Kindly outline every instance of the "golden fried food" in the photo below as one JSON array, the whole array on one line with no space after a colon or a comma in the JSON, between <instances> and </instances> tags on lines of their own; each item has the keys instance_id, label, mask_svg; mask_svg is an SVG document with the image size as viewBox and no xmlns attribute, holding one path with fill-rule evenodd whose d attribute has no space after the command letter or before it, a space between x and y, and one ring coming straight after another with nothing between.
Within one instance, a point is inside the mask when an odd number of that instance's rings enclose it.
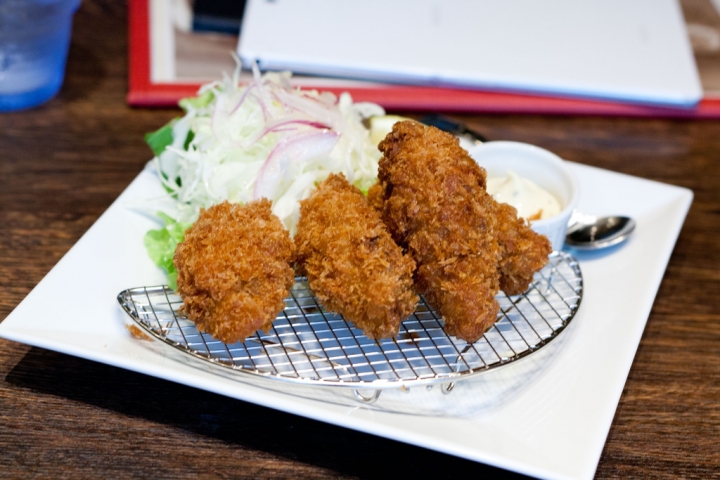
<instances>
[{"instance_id":1,"label":"golden fried food","mask_svg":"<svg viewBox=\"0 0 720 480\"><path fill-rule=\"evenodd\" d=\"M403 255L400 247L394 243L379 215L369 204L358 188L351 185L343 176L331 174L309 197L301 202L300 217L295 238L298 262L307 275L309 284L315 294L328 310L339 313L358 327L370 338L379 339L397 335L401 321L413 312L418 299L412 288L412 277L415 265L411 258Z\"/></svg>"},{"instance_id":2,"label":"golden fried food","mask_svg":"<svg viewBox=\"0 0 720 480\"><path fill-rule=\"evenodd\" d=\"M518 216L515 208L507 204L495 202L499 229L498 236L498 241L502 250L502 255L499 266L501 275L500 280L500 288L508 295L520 294L526 290L532 281L534 273L541 269L548 261L548 256L552 250L551 244L548 238L533 231L527 222Z\"/></svg>"},{"instance_id":3,"label":"golden fried food","mask_svg":"<svg viewBox=\"0 0 720 480\"><path fill-rule=\"evenodd\" d=\"M446 332L470 342L477 341L495 321L499 307L494 298L499 289L499 276L498 265L502 256L502 249L497 240L499 227L495 213L495 203L485 190L486 173L459 145L458 139L448 133L410 121L395 123L392 131L378 146L384 154L380 161L379 176L383 193L383 218L397 243L406 248L418 265L415 278L417 288L444 319Z\"/></svg>"},{"instance_id":4,"label":"golden fried food","mask_svg":"<svg viewBox=\"0 0 720 480\"><path fill-rule=\"evenodd\" d=\"M373 208L379 212L382 212L383 204L384 200L383 195L383 190L381 185L378 181L368 189L367 198L368 202Z\"/></svg>"},{"instance_id":5,"label":"golden fried food","mask_svg":"<svg viewBox=\"0 0 720 480\"><path fill-rule=\"evenodd\" d=\"M242 206L225 202L201 211L198 220L186 231L184 240L177 247L173 260L178 272L177 285L184 302L184 312L201 330L226 343L241 341L259 330L267 331L278 314L284 307L284 302L294 281L294 272L290 265L294 257L294 244L281 222L271 211L271 202L265 198Z\"/></svg>"}]
</instances>

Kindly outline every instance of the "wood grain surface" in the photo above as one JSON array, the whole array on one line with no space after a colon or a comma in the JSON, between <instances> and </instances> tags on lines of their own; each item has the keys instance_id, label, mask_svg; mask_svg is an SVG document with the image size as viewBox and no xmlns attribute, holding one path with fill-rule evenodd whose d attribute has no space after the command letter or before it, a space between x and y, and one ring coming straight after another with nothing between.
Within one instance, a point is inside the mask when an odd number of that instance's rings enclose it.
<instances>
[{"instance_id":1,"label":"wood grain surface","mask_svg":"<svg viewBox=\"0 0 720 480\"><path fill-rule=\"evenodd\" d=\"M498 476L506 472L464 460L287 414L112 367L0 339L0 477L120 478L124 477L359 478L411 477L428 478ZM618 408L597 471L597 478L720 478L720 122L513 116L460 116L491 139L519 140L543 146L570 160L690 188L696 195L659 291ZM60 95L39 109L0 115L0 319L4 319L81 236L139 172L151 154L142 141L143 133L157 128L179 112L172 110L132 110L125 105L127 69L126 8L123 3L85 0L76 16L66 81Z\"/></svg>"}]
</instances>

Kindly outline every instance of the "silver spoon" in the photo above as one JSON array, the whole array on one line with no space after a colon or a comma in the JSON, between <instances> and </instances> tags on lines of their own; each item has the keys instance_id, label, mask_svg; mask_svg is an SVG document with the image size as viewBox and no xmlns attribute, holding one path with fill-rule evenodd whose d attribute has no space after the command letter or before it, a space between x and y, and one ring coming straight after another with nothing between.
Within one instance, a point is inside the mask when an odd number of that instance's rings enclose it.
<instances>
[{"instance_id":1,"label":"silver spoon","mask_svg":"<svg viewBox=\"0 0 720 480\"><path fill-rule=\"evenodd\" d=\"M635 221L631 218L623 216L610 216L598 217L584 215L577 216L568 228L565 241L566 245L578 250L594 250L601 249L617 245L625 241L631 235L635 228Z\"/></svg>"}]
</instances>

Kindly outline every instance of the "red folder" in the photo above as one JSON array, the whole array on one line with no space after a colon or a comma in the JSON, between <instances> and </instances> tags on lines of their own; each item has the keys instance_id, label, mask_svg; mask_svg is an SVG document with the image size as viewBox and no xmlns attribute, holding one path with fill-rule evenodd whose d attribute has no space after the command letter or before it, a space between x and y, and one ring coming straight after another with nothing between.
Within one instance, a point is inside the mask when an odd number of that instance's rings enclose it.
<instances>
[{"instance_id":1,"label":"red folder","mask_svg":"<svg viewBox=\"0 0 720 480\"><path fill-rule=\"evenodd\" d=\"M684 118L720 118L720 97L705 97L694 109L673 108L594 100L463 89L398 85L373 86L366 87L336 88L321 87L337 94L348 91L355 101L375 102L390 111L409 111L538 114ZM129 0L129 91L127 97L128 104L135 107L163 107L176 106L179 99L195 95L200 85L189 83L151 83L150 60L150 24L148 0Z\"/></svg>"}]
</instances>

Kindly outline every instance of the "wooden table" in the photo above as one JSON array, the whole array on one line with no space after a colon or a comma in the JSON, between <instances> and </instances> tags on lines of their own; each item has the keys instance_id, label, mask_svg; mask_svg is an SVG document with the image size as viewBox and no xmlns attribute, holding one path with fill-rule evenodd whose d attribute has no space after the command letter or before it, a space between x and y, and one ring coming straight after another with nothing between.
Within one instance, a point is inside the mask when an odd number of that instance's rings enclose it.
<instances>
[{"instance_id":1,"label":"wooden table","mask_svg":"<svg viewBox=\"0 0 720 480\"><path fill-rule=\"evenodd\" d=\"M460 459L306 419L66 355L0 339L0 476L131 477L385 477L399 464L403 476L468 478L497 470ZM491 139L517 140L540 145L570 160L690 188L696 195L656 299L597 470L597 478L711 477L720 475L720 175L720 122L505 116L461 116ZM5 318L91 225L139 172L151 154L142 141L143 133L157 128L179 112L172 110L132 110L126 106L126 6L114 2L86 1L77 15L65 86L58 97L39 109L0 116L0 318Z\"/></svg>"}]
</instances>

